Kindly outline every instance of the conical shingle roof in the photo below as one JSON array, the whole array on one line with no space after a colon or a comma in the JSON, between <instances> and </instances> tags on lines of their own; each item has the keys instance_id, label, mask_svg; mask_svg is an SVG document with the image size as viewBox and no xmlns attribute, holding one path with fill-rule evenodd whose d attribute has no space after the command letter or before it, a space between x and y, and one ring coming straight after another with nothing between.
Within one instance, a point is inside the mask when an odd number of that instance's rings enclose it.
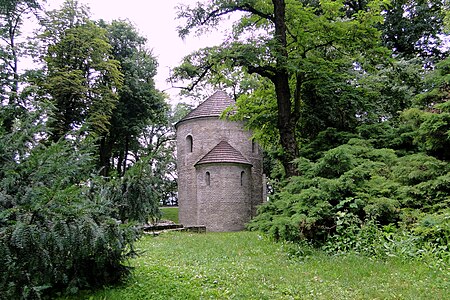
<instances>
[{"instance_id":1,"label":"conical shingle roof","mask_svg":"<svg viewBox=\"0 0 450 300\"><path fill-rule=\"evenodd\" d=\"M186 120L205 117L219 117L225 109L230 106L235 104L235 101L231 98L223 91L216 91L213 95L208 98L197 107L193 110L181 120L178 123L182 122Z\"/></svg>"},{"instance_id":2,"label":"conical shingle roof","mask_svg":"<svg viewBox=\"0 0 450 300\"><path fill-rule=\"evenodd\" d=\"M252 165L239 151L232 147L227 141L222 141L218 144L202 158L198 161L195 165L210 163L236 163L243 164Z\"/></svg>"}]
</instances>

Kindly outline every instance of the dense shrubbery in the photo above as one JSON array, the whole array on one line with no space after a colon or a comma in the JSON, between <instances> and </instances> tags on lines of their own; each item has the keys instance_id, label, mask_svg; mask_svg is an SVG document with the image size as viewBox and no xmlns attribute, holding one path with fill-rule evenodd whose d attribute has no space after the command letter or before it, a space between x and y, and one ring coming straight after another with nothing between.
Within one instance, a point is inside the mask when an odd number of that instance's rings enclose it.
<instances>
[{"instance_id":1,"label":"dense shrubbery","mask_svg":"<svg viewBox=\"0 0 450 300\"><path fill-rule=\"evenodd\" d=\"M157 176L153 174L150 162L151 157L147 156L134 164L131 168L127 170L123 177L117 177L106 183L108 187L100 186L98 192L107 194L104 196L111 200L115 208L113 216L122 222L135 221L142 223L146 223L151 219L155 220L159 218L161 214L159 210L159 203L162 196L156 191L160 190L157 187L159 183Z\"/></svg>"},{"instance_id":2,"label":"dense shrubbery","mask_svg":"<svg viewBox=\"0 0 450 300\"><path fill-rule=\"evenodd\" d=\"M173 179L166 179L167 166L172 167L170 136L171 132L167 118L168 108L164 101L164 95L154 87L157 62L145 45L146 41L128 21L98 22L91 19L88 8L75 1L65 1L59 10L44 10L39 1L29 0L0 1L0 3L0 260L0 299L28 299L43 298L66 292L73 293L82 288L90 288L116 282L130 271L124 262L133 252L133 242L139 237L134 223L158 217L158 204L166 186L173 186ZM40 28L37 33L27 37L22 36L24 21L33 15L38 16ZM29 54L37 64L34 70L22 71L24 66L19 67ZM161 182L166 183L162 189L158 186Z\"/></svg>"},{"instance_id":3,"label":"dense shrubbery","mask_svg":"<svg viewBox=\"0 0 450 300\"><path fill-rule=\"evenodd\" d=\"M74 292L81 288L87 288L115 282L130 271L124 264L128 255L133 253L132 244L138 236L132 222L123 222L143 219L142 212L148 216L156 213L155 207L158 202L153 198L141 199L149 194L141 191L148 188L136 172L144 172L145 165L139 165L122 180L108 182L95 174L95 162L92 146L86 139L62 140L56 143L50 143L40 138L46 136L46 131L39 126L38 114L17 122L11 133L4 132L0 134L0 249L0 299L39 298L61 291ZM138 202L140 207L129 207Z\"/></svg>"},{"instance_id":4,"label":"dense shrubbery","mask_svg":"<svg viewBox=\"0 0 450 300\"><path fill-rule=\"evenodd\" d=\"M314 145L307 147L310 159L301 158L296 161L301 175L294 177L264 205L260 207L259 214L249 225L250 229L264 231L276 239L299 242L308 241L330 252L345 252L354 251L375 256L396 255L420 257L431 255L445 260L449 260L448 249L450 237L450 164L444 159L448 157L448 148L443 146L450 140L448 129L448 121L442 121L447 113L444 109L438 113L414 109L404 112L405 121L396 127L389 124L366 125L359 130L359 136L364 138L353 138L346 143L328 150L323 146L314 154L312 150ZM430 131L441 137L434 139ZM342 140L342 133L334 133ZM334 134L332 130L322 135ZM389 146L393 148L377 148Z\"/></svg>"}]
</instances>

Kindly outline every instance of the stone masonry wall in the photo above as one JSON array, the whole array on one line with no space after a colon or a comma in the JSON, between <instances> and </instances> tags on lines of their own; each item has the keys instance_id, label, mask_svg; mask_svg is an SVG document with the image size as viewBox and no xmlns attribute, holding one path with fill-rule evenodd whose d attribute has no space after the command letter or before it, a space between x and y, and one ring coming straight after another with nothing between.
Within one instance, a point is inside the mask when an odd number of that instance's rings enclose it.
<instances>
[{"instance_id":1,"label":"stone masonry wall","mask_svg":"<svg viewBox=\"0 0 450 300\"><path fill-rule=\"evenodd\" d=\"M262 153L258 146L252 143L251 138L251 133L243 128L243 123L239 122L232 122L219 119L216 117L205 117L203 118L191 119L183 121L177 125L177 154L178 178L179 216L180 222L184 225L204 225L208 217L202 216L205 207L200 207L197 199L198 195L197 185L198 181L196 170L194 164L205 155L221 141L226 141L248 159L253 166L248 172L251 172L249 188L245 195L250 199L241 205L249 206L249 216L246 220L255 215L256 211L256 206L262 203L263 199L262 174ZM191 135L193 143L192 152L189 151L186 138Z\"/></svg>"},{"instance_id":2,"label":"stone masonry wall","mask_svg":"<svg viewBox=\"0 0 450 300\"><path fill-rule=\"evenodd\" d=\"M251 173L250 166L246 165L232 164L206 164L197 167L197 192L198 220L199 224L205 225L208 231L237 231L245 229L244 225L251 219L251 188L252 180L250 179ZM204 177L207 171L209 175L209 181Z\"/></svg>"}]
</instances>

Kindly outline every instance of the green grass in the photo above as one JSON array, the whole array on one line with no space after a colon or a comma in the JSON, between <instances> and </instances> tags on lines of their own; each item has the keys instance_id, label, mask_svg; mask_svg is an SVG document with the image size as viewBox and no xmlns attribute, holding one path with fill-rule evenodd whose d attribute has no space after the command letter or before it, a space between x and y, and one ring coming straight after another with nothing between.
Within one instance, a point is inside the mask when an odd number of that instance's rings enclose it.
<instances>
[{"instance_id":1,"label":"green grass","mask_svg":"<svg viewBox=\"0 0 450 300\"><path fill-rule=\"evenodd\" d=\"M162 220L169 220L174 222L178 224L179 221L178 216L178 207L161 207L160 209L162 213L161 221Z\"/></svg>"},{"instance_id":2,"label":"green grass","mask_svg":"<svg viewBox=\"0 0 450 300\"><path fill-rule=\"evenodd\" d=\"M311 250L306 251L307 256L293 258L289 256L285 245L274 243L253 232L240 232L236 233L213 233L201 234L179 233L166 233L157 237L145 236L137 244L137 248L144 252L141 256L129 262L135 269L133 274L123 285L80 295L78 299L261 299L448 299L449 283L449 270L432 268L423 263L413 262L404 262L394 259L384 262L356 256L337 256L333 257Z\"/></svg>"}]
</instances>

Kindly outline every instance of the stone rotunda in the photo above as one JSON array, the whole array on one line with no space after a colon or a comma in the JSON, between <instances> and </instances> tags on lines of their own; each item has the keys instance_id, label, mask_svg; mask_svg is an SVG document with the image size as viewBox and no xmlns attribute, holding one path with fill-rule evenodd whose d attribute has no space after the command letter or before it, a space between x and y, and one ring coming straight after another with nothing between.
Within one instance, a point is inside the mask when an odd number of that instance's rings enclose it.
<instances>
[{"instance_id":1,"label":"stone rotunda","mask_svg":"<svg viewBox=\"0 0 450 300\"><path fill-rule=\"evenodd\" d=\"M243 230L247 222L255 215L257 206L263 202L264 197L263 187L262 152L256 143L252 141L250 131L244 129L244 123L221 119L220 116L224 110L235 103L224 91L218 91L207 99L176 124L177 136L178 189L179 219L180 223L186 226L193 226L204 225L208 231L236 231Z\"/></svg>"}]
</instances>

